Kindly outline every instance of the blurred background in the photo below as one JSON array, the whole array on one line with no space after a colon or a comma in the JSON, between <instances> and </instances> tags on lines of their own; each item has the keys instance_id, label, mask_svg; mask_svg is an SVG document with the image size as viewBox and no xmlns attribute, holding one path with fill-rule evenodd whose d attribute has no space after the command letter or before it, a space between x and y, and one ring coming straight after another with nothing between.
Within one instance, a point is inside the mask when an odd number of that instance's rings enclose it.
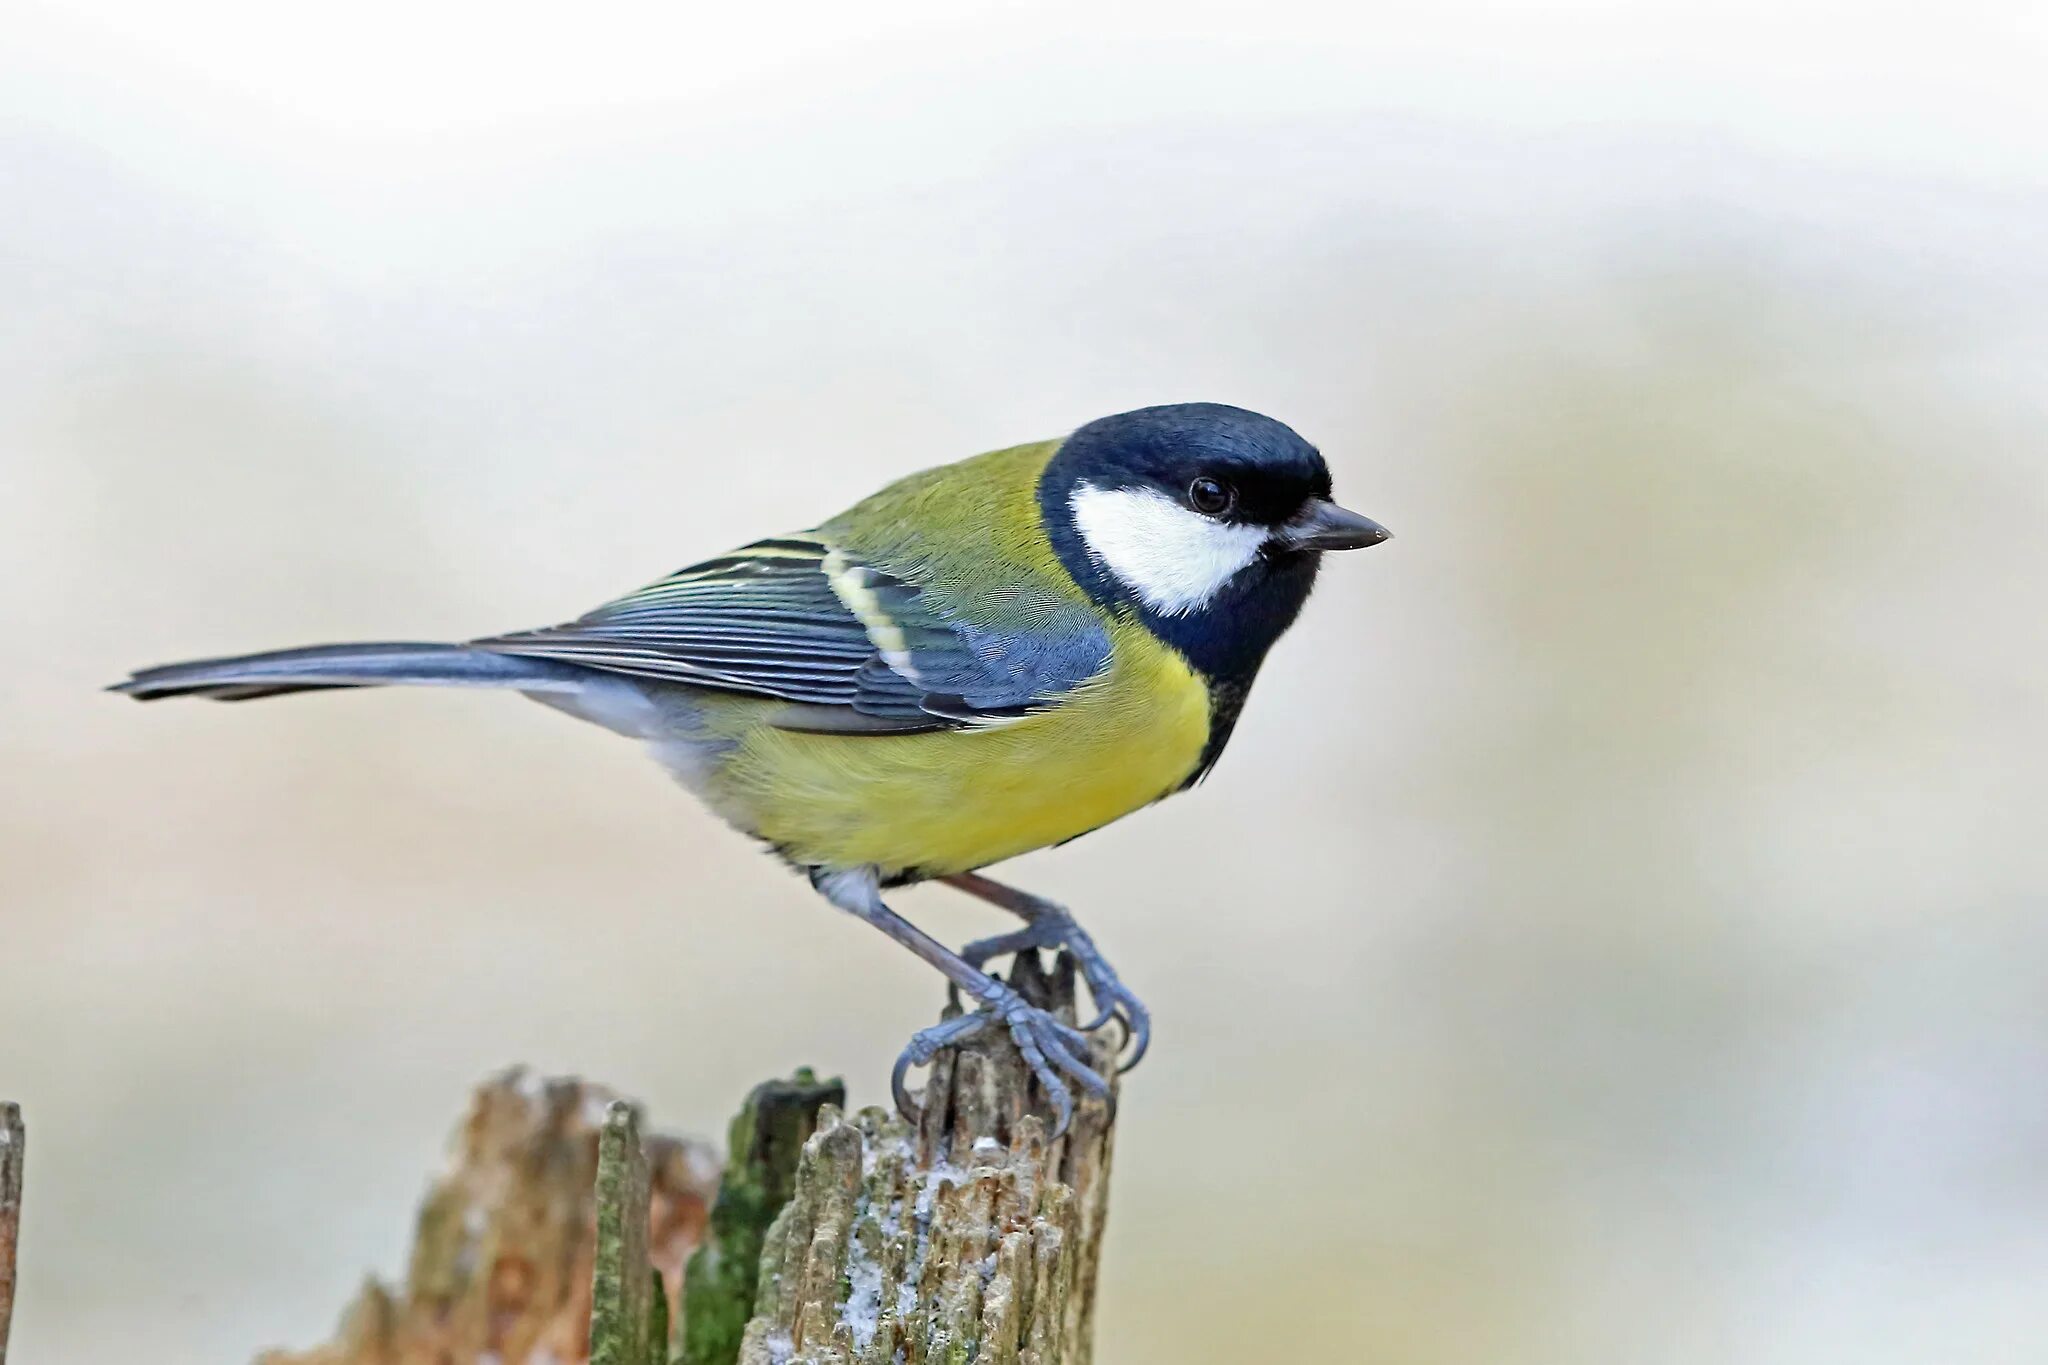
<instances>
[{"instance_id":1,"label":"blurred background","mask_svg":"<svg viewBox=\"0 0 2048 1365\"><path fill-rule=\"evenodd\" d=\"M335 638L449 638L555 620L734 542L815 522L897 474L1151 402L1213 398L1278 414L1325 448L1344 499L1396 529L1390 547L1339 563L1272 660L1219 773L1197 793L1011 870L1075 907L1157 1014L1157 1047L1127 1087L1099 1349L1106 1362L2038 1362L2048 1339L2048 697L2042 605L2048 582L2048 22L2039 6L1484 4L618 6L5 3L0 57L0 701L0 1092L25 1103L33 1142L16 1354L22 1362L220 1362L321 1339L365 1270L400 1271L413 1205L473 1082L511 1060L598 1077L646 1100L658 1127L716 1135L747 1085L802 1062L846 1074L858 1103L885 1099L887 1065L941 993L912 958L830 911L618 741L507 696L397 693L142 709L95 691L142 663ZM913 890L902 906L954 941L997 923L946 890ZM775 991L839 992L837 1012L778 1008Z\"/></svg>"}]
</instances>

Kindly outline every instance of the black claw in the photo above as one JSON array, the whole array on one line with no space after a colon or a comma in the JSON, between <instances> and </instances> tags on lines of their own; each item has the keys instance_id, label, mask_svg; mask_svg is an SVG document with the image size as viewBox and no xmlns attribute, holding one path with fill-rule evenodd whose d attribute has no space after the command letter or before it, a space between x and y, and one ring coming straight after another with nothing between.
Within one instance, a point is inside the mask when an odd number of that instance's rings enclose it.
<instances>
[{"instance_id":1,"label":"black claw","mask_svg":"<svg viewBox=\"0 0 2048 1365\"><path fill-rule=\"evenodd\" d=\"M1064 1086L1060 1086L1052 1095L1056 1118L1048 1138L1056 1139L1064 1135L1070 1127L1073 1113L1073 1106L1071 1098Z\"/></svg>"},{"instance_id":2,"label":"black claw","mask_svg":"<svg viewBox=\"0 0 2048 1365\"><path fill-rule=\"evenodd\" d=\"M1120 1062L1117 1069L1120 1074L1129 1072L1136 1067L1145 1055L1149 1047L1150 1037L1149 1019L1141 1013L1140 1020L1136 1025L1126 1020L1127 1038L1125 1043L1135 1042L1135 1049L1127 1059Z\"/></svg>"},{"instance_id":3,"label":"black claw","mask_svg":"<svg viewBox=\"0 0 2048 1365\"><path fill-rule=\"evenodd\" d=\"M1135 1042L1138 1051L1119 1067L1119 1071L1128 1071L1142 1058L1149 1044L1150 1024L1148 1011L1122 984L1112 971L1098 961L1094 970L1085 971L1091 994L1098 1004L1099 1012L1083 1029L1093 1033L1115 1019L1125 1035L1119 1051Z\"/></svg>"},{"instance_id":4,"label":"black claw","mask_svg":"<svg viewBox=\"0 0 2048 1365\"><path fill-rule=\"evenodd\" d=\"M1135 1044L1135 1052L1118 1066L1119 1073L1129 1071L1143 1058L1149 1046L1150 1036L1149 1011L1117 981L1110 979L1090 979L1090 991L1100 1004L1099 1014L1081 1028L1086 1032L1094 1033L1115 1019L1124 1034L1119 1053Z\"/></svg>"}]
</instances>

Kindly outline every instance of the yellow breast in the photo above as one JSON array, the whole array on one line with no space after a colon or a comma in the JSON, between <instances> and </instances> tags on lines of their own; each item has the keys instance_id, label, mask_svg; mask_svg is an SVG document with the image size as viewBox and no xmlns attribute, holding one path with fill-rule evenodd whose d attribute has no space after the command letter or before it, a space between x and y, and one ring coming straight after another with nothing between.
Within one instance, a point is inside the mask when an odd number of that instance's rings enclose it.
<instances>
[{"instance_id":1,"label":"yellow breast","mask_svg":"<svg viewBox=\"0 0 2048 1365\"><path fill-rule=\"evenodd\" d=\"M1178 655L1133 622L1112 625L1110 666L1046 712L994 725L911 735L871 736L794 733L759 723L747 724L707 785L715 807L801 864L841 867L875 864L887 877L912 872L934 876L966 871L1077 836L1172 793L1193 773L1209 737L1209 690Z\"/></svg>"}]
</instances>

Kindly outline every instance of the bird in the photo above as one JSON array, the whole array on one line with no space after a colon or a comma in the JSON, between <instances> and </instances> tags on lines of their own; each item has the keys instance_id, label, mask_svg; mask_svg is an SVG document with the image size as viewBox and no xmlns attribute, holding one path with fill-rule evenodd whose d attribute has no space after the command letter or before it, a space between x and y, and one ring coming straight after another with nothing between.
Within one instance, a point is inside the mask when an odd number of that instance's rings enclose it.
<instances>
[{"instance_id":1,"label":"bird","mask_svg":"<svg viewBox=\"0 0 2048 1365\"><path fill-rule=\"evenodd\" d=\"M109 689L144 701L188 695L232 702L301 692L398 685L507 689L642 743L668 772L726 822L765 845L832 905L877 928L940 972L974 1007L914 1034L891 1073L898 1108L916 1114L908 1073L983 1032L1008 1032L1065 1132L1079 1092L1106 1102L1110 1086L1090 1057L1089 1035L1117 1020L1121 1069L1136 1065L1151 1042L1151 1016L1066 907L987 876L989 865L1078 837L1202 781L1227 746L1263 660L1308 600L1324 552L1370 547L1391 537L1381 524L1337 505L1321 451L1281 421L1226 404L1177 402L1092 420L1062 438L1008 447L907 476L810 530L772 536L688 566L567 623L456 642L367 642L306 647L142 668ZM918 882L942 882L1018 917L1022 928L952 950L887 906L883 892ZM985 969L991 958L1043 949L1070 953L1097 1011L1088 1024L1064 1022Z\"/></svg>"}]
</instances>

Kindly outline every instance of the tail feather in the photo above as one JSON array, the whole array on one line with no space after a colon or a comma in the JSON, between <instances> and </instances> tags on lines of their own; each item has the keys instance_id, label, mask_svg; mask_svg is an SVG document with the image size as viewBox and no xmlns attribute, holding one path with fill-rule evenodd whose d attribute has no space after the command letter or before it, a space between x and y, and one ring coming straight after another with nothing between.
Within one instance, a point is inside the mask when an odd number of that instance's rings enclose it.
<instances>
[{"instance_id":1,"label":"tail feather","mask_svg":"<svg viewBox=\"0 0 2048 1365\"><path fill-rule=\"evenodd\" d=\"M498 687L540 692L575 691L591 679L589 670L553 661L523 658L457 644L407 642L403 641L320 646L179 663L141 670L109 688L144 701L179 696L200 696L228 702L303 691L385 685Z\"/></svg>"}]
</instances>

